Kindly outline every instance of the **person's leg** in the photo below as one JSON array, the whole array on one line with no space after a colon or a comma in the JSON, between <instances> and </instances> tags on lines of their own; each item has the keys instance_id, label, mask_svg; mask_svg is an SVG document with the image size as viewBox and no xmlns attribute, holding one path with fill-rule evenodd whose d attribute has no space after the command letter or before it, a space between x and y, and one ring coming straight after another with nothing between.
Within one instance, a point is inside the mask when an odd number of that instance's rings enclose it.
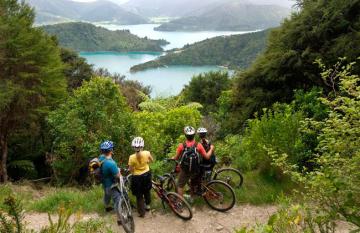
<instances>
[{"instance_id":1,"label":"person's leg","mask_svg":"<svg viewBox=\"0 0 360 233\"><path fill-rule=\"evenodd\" d=\"M145 210L148 211L150 210L151 197L151 193L149 192L152 190L149 190L145 192L144 195L145 201L146 207L145 205Z\"/></svg>"},{"instance_id":2,"label":"person's leg","mask_svg":"<svg viewBox=\"0 0 360 233\"><path fill-rule=\"evenodd\" d=\"M144 217L145 213L145 209L144 198L142 194L141 195L137 195L136 197L137 205L137 210L139 214L140 217Z\"/></svg>"},{"instance_id":3,"label":"person's leg","mask_svg":"<svg viewBox=\"0 0 360 233\"><path fill-rule=\"evenodd\" d=\"M190 177L190 176L183 171L181 169L178 180L178 184L177 193L182 196L183 196L184 192L184 188Z\"/></svg>"},{"instance_id":4,"label":"person's leg","mask_svg":"<svg viewBox=\"0 0 360 233\"><path fill-rule=\"evenodd\" d=\"M110 188L104 188L104 196L103 200L105 207L106 212L109 212L113 210L113 209L110 204L111 200L111 192Z\"/></svg>"},{"instance_id":5,"label":"person's leg","mask_svg":"<svg viewBox=\"0 0 360 233\"><path fill-rule=\"evenodd\" d=\"M121 225L121 221L118 209L119 208L119 204L121 200L121 195L120 191L116 188L112 188L114 189L111 189L111 197L113 201L114 207L115 211L116 209L117 217L117 221L118 225Z\"/></svg>"}]
</instances>

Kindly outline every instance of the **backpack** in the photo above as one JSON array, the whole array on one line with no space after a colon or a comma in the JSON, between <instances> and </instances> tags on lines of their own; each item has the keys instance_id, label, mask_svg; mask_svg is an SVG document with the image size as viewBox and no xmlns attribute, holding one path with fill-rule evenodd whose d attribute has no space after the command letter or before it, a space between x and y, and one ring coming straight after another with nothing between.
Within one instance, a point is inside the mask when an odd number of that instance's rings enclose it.
<instances>
[{"instance_id":1,"label":"backpack","mask_svg":"<svg viewBox=\"0 0 360 233\"><path fill-rule=\"evenodd\" d=\"M88 168L90 176L94 178L97 182L101 182L102 180L102 173L101 169L102 165L103 162L98 159L100 158L94 158L90 160Z\"/></svg>"},{"instance_id":2,"label":"backpack","mask_svg":"<svg viewBox=\"0 0 360 233\"><path fill-rule=\"evenodd\" d=\"M187 147L186 143L184 143L183 146L183 152L180 161L180 166L183 171L190 173L196 173L200 171L200 167L202 160L202 158L200 154L198 153L197 148L197 143L196 143L191 147Z\"/></svg>"}]
</instances>

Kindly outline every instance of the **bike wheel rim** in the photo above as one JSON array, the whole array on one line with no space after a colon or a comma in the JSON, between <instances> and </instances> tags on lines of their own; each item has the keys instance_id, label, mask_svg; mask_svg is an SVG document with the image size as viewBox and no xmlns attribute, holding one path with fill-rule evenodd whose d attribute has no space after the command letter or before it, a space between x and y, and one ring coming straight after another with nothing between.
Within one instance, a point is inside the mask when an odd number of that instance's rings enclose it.
<instances>
[{"instance_id":1,"label":"bike wheel rim","mask_svg":"<svg viewBox=\"0 0 360 233\"><path fill-rule=\"evenodd\" d=\"M233 191L230 186L226 185L225 183L219 182L210 182L210 183L206 185L204 194L203 196L206 201L210 206L211 207L217 210L224 211L230 209L234 206L235 202L235 196Z\"/></svg>"},{"instance_id":2,"label":"bike wheel rim","mask_svg":"<svg viewBox=\"0 0 360 233\"><path fill-rule=\"evenodd\" d=\"M238 188L242 185L243 178L242 177L237 171L230 169L223 169L225 170L220 170L216 175L215 179L223 181L231 186L231 187Z\"/></svg>"}]
</instances>

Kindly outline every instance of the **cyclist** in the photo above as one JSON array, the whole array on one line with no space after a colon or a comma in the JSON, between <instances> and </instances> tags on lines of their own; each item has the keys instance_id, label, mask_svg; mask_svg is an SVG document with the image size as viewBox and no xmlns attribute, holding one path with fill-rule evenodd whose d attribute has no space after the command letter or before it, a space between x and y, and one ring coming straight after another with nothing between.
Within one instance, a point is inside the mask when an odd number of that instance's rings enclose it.
<instances>
[{"instance_id":1,"label":"cyclist","mask_svg":"<svg viewBox=\"0 0 360 233\"><path fill-rule=\"evenodd\" d=\"M117 208L117 206L121 198L121 193L116 189L111 188L117 184L117 179L121 177L120 170L116 163L112 158L114 146L112 141L104 141L100 146L100 150L102 154L98 157L101 164L101 179L104 190L104 199L105 209L107 213L113 210L113 208ZM117 221L118 225L121 225L121 221L118 215L118 219ZM112 198L114 206L112 208L110 204Z\"/></svg>"},{"instance_id":2,"label":"cyclist","mask_svg":"<svg viewBox=\"0 0 360 233\"><path fill-rule=\"evenodd\" d=\"M195 189L201 181L201 171L200 167L201 161L198 161L203 159L208 160L210 157L210 153L206 153L206 152L203 146L195 141L195 136L196 130L191 126L186 126L184 129L184 133L186 138L186 142L181 144L178 146L176 154L172 159L179 160L180 164L180 172L178 182L178 189L177 191L179 195L183 196L184 190L184 186L190 181L190 187L192 191L191 194L194 194Z\"/></svg>"},{"instance_id":3,"label":"cyclist","mask_svg":"<svg viewBox=\"0 0 360 233\"><path fill-rule=\"evenodd\" d=\"M214 154L215 149L214 145L206 138L208 132L206 128L201 127L197 129L197 132L200 138L201 142L202 145L210 158L209 160L204 160L203 163L204 165L209 166L209 170L212 171L213 168L216 164L216 159L215 152Z\"/></svg>"},{"instance_id":4,"label":"cyclist","mask_svg":"<svg viewBox=\"0 0 360 233\"><path fill-rule=\"evenodd\" d=\"M135 197L136 195L137 206L137 210L140 217L145 217L145 212L150 210L151 197L150 192L152 187L151 174L150 170L149 165L153 160L150 152L143 150L144 146L144 140L140 137L135 137L132 142L132 146L135 151L135 154L132 154L129 158L129 163L128 161L129 168L132 174L131 187L132 192Z\"/></svg>"}]
</instances>

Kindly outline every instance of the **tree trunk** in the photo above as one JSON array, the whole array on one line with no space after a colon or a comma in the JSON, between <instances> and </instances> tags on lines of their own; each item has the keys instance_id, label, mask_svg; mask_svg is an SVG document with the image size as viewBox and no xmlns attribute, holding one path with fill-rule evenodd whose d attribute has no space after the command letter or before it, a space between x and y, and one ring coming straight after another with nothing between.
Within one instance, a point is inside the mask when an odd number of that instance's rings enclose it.
<instances>
[{"instance_id":1,"label":"tree trunk","mask_svg":"<svg viewBox=\"0 0 360 233\"><path fill-rule=\"evenodd\" d=\"M0 173L0 182L6 183L8 181L7 166L8 149L7 140L6 136L2 135L1 136L0 140L1 152L1 156Z\"/></svg>"}]
</instances>

